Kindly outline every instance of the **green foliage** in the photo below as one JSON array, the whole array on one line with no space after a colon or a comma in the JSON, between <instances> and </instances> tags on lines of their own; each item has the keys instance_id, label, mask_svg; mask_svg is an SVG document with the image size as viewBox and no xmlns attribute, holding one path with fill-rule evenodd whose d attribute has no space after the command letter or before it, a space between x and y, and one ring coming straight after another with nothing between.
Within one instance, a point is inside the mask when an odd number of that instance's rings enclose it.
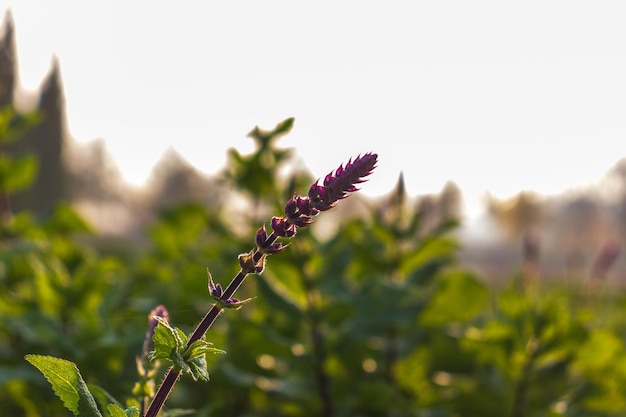
<instances>
[{"instance_id":1,"label":"green foliage","mask_svg":"<svg viewBox=\"0 0 626 417\"><path fill-rule=\"evenodd\" d=\"M205 355L207 353L226 353L222 350L213 348L211 343L204 340L197 340L188 347L187 346L188 336L180 329L171 327L167 321L161 317L156 317L159 323L155 330L153 338L155 351L150 352L149 360L164 359L173 362L176 368L190 374L194 380L208 381L209 377Z\"/></svg>"},{"instance_id":2,"label":"green foliage","mask_svg":"<svg viewBox=\"0 0 626 417\"><path fill-rule=\"evenodd\" d=\"M74 363L61 359L48 356L32 355L27 355L25 359L42 372L51 385L54 391L63 402L66 407L76 415L84 417L102 417L98 409L94 398L89 391L78 369Z\"/></svg>"},{"instance_id":3,"label":"green foliage","mask_svg":"<svg viewBox=\"0 0 626 417\"><path fill-rule=\"evenodd\" d=\"M12 193L16 191L21 190L29 186L35 178L38 164L35 157L31 155L5 155L6 151L3 147L15 141L19 140L27 129L32 127L39 122L39 117L38 113L34 112L23 114L18 114L12 106L6 106L0 110L0 193Z\"/></svg>"},{"instance_id":4,"label":"green foliage","mask_svg":"<svg viewBox=\"0 0 626 417\"><path fill-rule=\"evenodd\" d=\"M20 139L22 134L28 129L38 124L41 118L38 112L34 111L19 115L13 106L9 105L0 109L0 144L9 144Z\"/></svg>"},{"instance_id":5,"label":"green foliage","mask_svg":"<svg viewBox=\"0 0 626 417\"><path fill-rule=\"evenodd\" d=\"M428 305L421 314L420 321L424 326L443 326L447 324L468 322L482 312L489 296L487 288L474 277L464 271L447 274L442 276L440 281L437 282L435 292Z\"/></svg>"},{"instance_id":6,"label":"green foliage","mask_svg":"<svg viewBox=\"0 0 626 417\"><path fill-rule=\"evenodd\" d=\"M19 157L11 159L4 158L0 159L0 188L10 193L27 187L35 178L37 170L37 162L34 156L30 155Z\"/></svg>"},{"instance_id":7,"label":"green foliage","mask_svg":"<svg viewBox=\"0 0 626 417\"><path fill-rule=\"evenodd\" d=\"M277 194L276 180L277 168L292 156L292 151L288 149L280 149L276 147L276 141L281 137L290 132L294 123L293 117L278 123L273 130L267 131L256 127L247 135L255 141L256 151L249 155L242 155L235 149L230 149L228 154L229 158L228 168L225 172L225 177L239 190L245 192L254 199L265 196L273 196L275 204L284 204L282 193Z\"/></svg>"},{"instance_id":8,"label":"green foliage","mask_svg":"<svg viewBox=\"0 0 626 417\"><path fill-rule=\"evenodd\" d=\"M502 288L489 286L457 262L456 219L441 218L434 221L406 196L402 182L388 197L373 201L358 201L358 193L348 201L365 206L365 216L336 219L333 230L322 240L314 227L301 230L285 251L268 257L263 274L249 277L236 294L240 299L253 298L255 302L223 312L206 337L229 353L209 356L219 350L202 340L187 348L188 333L215 301L207 289L205 268L210 266L212 285L224 285L239 270L238 255L251 250L262 210L273 210L294 192L304 193L311 178L302 173L287 179L280 176L291 153L276 147L277 139L292 129L293 119L288 119L269 132L256 128L251 134L258 148L248 156L232 150L222 179L248 199L239 207L205 207L194 202L163 209L146 233L147 244L110 253L99 244L97 234L70 206L60 206L45 219L35 219L23 212L12 217L0 242L0 400L6 415L37 417L64 415L63 403L74 412L82 404L76 398L92 395L104 416L137 416L144 410L141 396L149 397L164 373L158 362L169 362L193 376L179 380L166 404L168 415L181 415L191 408L197 416L393 416L470 417L621 416L626 409L625 297L621 290L588 295L582 286L542 283L521 288L516 278ZM22 357L32 352L72 360L46 359L67 368L67 379L51 377L54 391ZM150 311L158 304L167 306L173 326L164 320L154 329L152 363L140 359ZM210 371L211 383L198 385L193 379L207 380ZM73 363L79 364L89 391ZM53 395L60 390L61 402Z\"/></svg>"},{"instance_id":9,"label":"green foliage","mask_svg":"<svg viewBox=\"0 0 626 417\"><path fill-rule=\"evenodd\" d=\"M139 411L136 407L132 407L128 409L124 410L119 405L115 404L109 404L107 407L108 413L109 411L111 417L140 417Z\"/></svg>"}]
</instances>

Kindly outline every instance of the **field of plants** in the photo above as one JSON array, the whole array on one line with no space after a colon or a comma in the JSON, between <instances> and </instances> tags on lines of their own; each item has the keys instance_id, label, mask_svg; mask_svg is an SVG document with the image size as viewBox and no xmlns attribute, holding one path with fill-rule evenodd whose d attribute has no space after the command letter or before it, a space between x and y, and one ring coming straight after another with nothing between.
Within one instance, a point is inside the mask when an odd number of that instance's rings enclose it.
<instances>
[{"instance_id":1,"label":"field of plants","mask_svg":"<svg viewBox=\"0 0 626 417\"><path fill-rule=\"evenodd\" d=\"M466 269L457 259L459 248L454 232L458 224L454 218L428 224L400 186L378 201L360 200L365 216L333 217L333 229L321 238L314 225L300 229L282 252L267 257L264 273L248 276L236 295L240 299L254 298L239 309L224 310L205 338L225 354L206 354L210 382L201 382L183 374L165 404L166 415L222 416L379 416L474 417L623 416L626 411L626 295L616 289L574 279L556 281L527 276L523 268L511 271L510 279L496 287ZM283 212L285 204L294 194L305 194L315 179L299 172L285 178L279 174L291 155L276 145L276 139L290 130L291 121L285 121L272 131L253 130L256 150L247 156L233 151L222 179L239 195L238 205L205 206L192 201L163 209L140 243L104 241L71 206L61 205L43 219L19 212L3 219L0 241L0 408L5 416L49 417L71 415L41 372L24 359L27 354L46 355L73 361L99 402L108 394L125 406L140 404L147 385L141 357L151 310L160 305L166 308L170 323L189 334L214 302L207 288L207 266L215 283L224 287L239 270L238 255L253 249L258 228ZM0 167L0 187L7 193L26 185L5 157ZM164 362L153 379L157 387L167 369Z\"/></svg>"}]
</instances>

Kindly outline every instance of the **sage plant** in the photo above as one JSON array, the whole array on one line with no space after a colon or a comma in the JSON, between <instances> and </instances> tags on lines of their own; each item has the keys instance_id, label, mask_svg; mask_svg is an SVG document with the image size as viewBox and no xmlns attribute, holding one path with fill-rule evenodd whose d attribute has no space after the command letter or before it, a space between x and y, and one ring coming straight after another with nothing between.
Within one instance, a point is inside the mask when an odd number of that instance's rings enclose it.
<instances>
[{"instance_id":1,"label":"sage plant","mask_svg":"<svg viewBox=\"0 0 626 417\"><path fill-rule=\"evenodd\" d=\"M249 300L239 300L233 297L236 291L243 282L248 274L259 274L263 272L267 256L278 253L288 247L280 239L291 239L296 235L298 228L306 227L313 223L314 219L320 212L330 210L339 200L347 197L350 193L358 190L357 185L365 181L365 177L371 174L376 165L377 155L373 153L365 153L343 165L327 175L322 182L318 180L310 187L306 196L295 195L288 200L284 208L284 216L279 217L275 216L271 219L271 233L268 233L264 223L257 231L255 241L256 247L249 252L239 255L240 270L224 290L208 273L208 284L210 295L216 301L189 337L187 338L175 329L170 328L166 319L158 318L160 325L155 329L154 350L151 355L152 359L165 358L173 360L174 364L167 373L145 414L145 417L156 417L166 400L183 370L189 372L195 378L205 379L206 365L203 354L209 351L208 343L202 339L222 311L229 308L238 308ZM168 331L176 342L173 348L165 339ZM178 356L172 359L172 351L174 347L178 347Z\"/></svg>"}]
</instances>

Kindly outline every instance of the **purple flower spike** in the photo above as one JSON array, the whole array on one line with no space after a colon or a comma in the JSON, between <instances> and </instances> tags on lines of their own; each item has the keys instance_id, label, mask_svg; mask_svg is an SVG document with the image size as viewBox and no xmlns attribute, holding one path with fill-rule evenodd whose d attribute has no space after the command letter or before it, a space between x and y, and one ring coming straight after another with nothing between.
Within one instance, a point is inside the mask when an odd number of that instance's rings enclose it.
<instances>
[{"instance_id":1,"label":"purple flower spike","mask_svg":"<svg viewBox=\"0 0 626 417\"><path fill-rule=\"evenodd\" d=\"M350 160L345 166L341 165L334 173L329 173L325 178L322 186L317 182L310 187L308 196L311 201L314 208L320 211L325 211L331 209L338 200L345 198L351 193L358 190L356 185L364 182L366 176L370 175L377 161L377 154L367 153L362 156L358 156L354 161Z\"/></svg>"}]
</instances>

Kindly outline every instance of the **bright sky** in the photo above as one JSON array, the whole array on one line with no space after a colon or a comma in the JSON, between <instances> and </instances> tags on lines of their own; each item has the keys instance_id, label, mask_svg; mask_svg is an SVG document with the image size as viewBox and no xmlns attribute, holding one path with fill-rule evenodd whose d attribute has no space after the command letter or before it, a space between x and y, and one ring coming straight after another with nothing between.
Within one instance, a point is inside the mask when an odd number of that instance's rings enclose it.
<instances>
[{"instance_id":1,"label":"bright sky","mask_svg":"<svg viewBox=\"0 0 626 417\"><path fill-rule=\"evenodd\" d=\"M206 2L124 1L90 2L79 0L58 2L7 0L15 21L21 83L26 90L37 89L49 69L53 55L58 58L64 83L70 134L79 141L103 138L126 178L133 183L141 183L167 148L173 147L202 171L212 173L225 166L227 148L234 147L246 152L252 149L252 141L244 136L255 125L268 129L289 116L297 119L293 132L281 141L282 146L295 148L304 165L321 177L351 156L371 150L381 155L378 170L362 191L370 196L390 192L402 170L411 195L438 192L449 179L460 185L470 210L475 210L486 190L498 197L507 197L528 188L548 195L600 179L626 152L626 3L622 1L459 1L319 2L267 1Z\"/></svg>"}]
</instances>

